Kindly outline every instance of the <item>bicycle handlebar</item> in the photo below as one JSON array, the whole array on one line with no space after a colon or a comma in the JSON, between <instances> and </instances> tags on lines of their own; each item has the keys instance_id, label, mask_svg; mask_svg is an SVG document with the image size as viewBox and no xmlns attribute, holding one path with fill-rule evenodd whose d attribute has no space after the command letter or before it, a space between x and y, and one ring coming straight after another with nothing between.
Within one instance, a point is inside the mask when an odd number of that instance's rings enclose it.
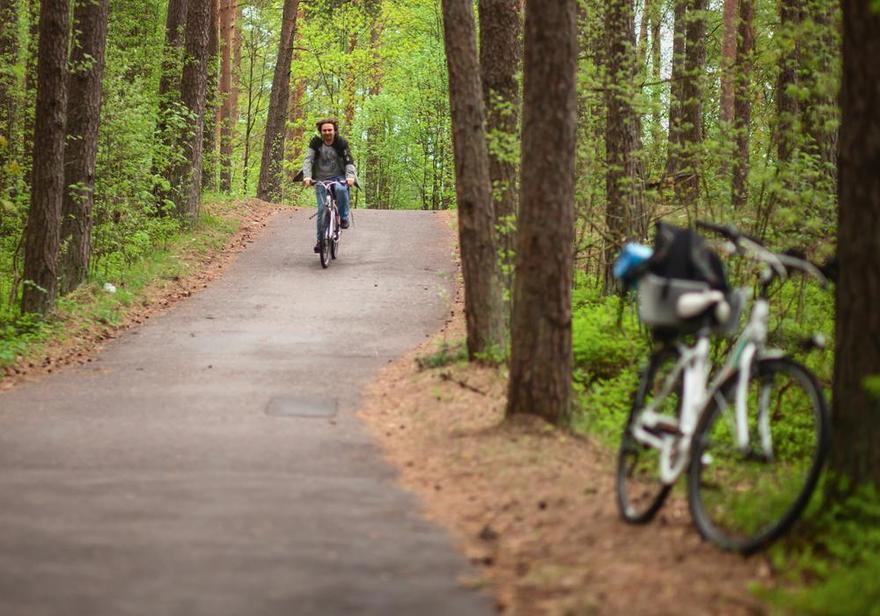
<instances>
[{"instance_id":1,"label":"bicycle handlebar","mask_svg":"<svg viewBox=\"0 0 880 616\"><path fill-rule=\"evenodd\" d=\"M699 220L695 222L698 228L714 232L731 241L739 253L767 264L776 275L783 279L787 277L790 270L796 270L809 275L818 281L822 287L826 287L829 281L823 271L823 267L792 253L796 251L790 250L783 253L776 253L766 248L761 241L737 230L734 225L723 225Z\"/></svg>"}]
</instances>

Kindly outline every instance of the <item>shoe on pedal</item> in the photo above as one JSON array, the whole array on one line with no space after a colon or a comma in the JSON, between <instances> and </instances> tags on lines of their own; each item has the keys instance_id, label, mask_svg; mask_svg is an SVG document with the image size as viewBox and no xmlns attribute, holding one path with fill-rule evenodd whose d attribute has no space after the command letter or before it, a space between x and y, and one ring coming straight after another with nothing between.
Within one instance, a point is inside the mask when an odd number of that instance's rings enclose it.
<instances>
[{"instance_id":1,"label":"shoe on pedal","mask_svg":"<svg viewBox=\"0 0 880 616\"><path fill-rule=\"evenodd\" d=\"M340 223L340 227L343 229L348 229L350 225L349 219L347 218L342 218Z\"/></svg>"},{"instance_id":2,"label":"shoe on pedal","mask_svg":"<svg viewBox=\"0 0 880 616\"><path fill-rule=\"evenodd\" d=\"M321 243L319 240L314 247L314 249L313 249L315 253L320 253L321 251Z\"/></svg>"}]
</instances>

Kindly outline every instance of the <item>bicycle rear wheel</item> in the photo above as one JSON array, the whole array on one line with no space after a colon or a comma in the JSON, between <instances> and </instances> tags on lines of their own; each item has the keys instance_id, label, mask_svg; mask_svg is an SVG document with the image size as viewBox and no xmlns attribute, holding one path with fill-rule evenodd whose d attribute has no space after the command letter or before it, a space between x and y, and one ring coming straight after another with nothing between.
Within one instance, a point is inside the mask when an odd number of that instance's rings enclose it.
<instances>
[{"instance_id":1,"label":"bicycle rear wheel","mask_svg":"<svg viewBox=\"0 0 880 616\"><path fill-rule=\"evenodd\" d=\"M666 384L671 386L667 395L658 401L655 412L670 416L679 417L682 389L680 373L672 383L667 383L678 362L679 352L670 346L653 354L641 377L634 401L622 437L618 458L616 488L618 508L624 520L633 524L644 524L651 520L663 505L672 486L662 482L660 476L660 450L637 441L632 432L634 424L646 405L654 401Z\"/></svg>"},{"instance_id":2,"label":"bicycle rear wheel","mask_svg":"<svg viewBox=\"0 0 880 616\"><path fill-rule=\"evenodd\" d=\"M747 554L758 551L787 531L806 506L818 480L828 449L828 413L825 399L814 376L803 366L788 358L758 360L754 365L746 396L749 444L743 449L735 444L735 391L739 372L734 373L721 386L708 405L695 434L689 476L690 509L695 523L703 536L722 548Z\"/></svg>"}]
</instances>

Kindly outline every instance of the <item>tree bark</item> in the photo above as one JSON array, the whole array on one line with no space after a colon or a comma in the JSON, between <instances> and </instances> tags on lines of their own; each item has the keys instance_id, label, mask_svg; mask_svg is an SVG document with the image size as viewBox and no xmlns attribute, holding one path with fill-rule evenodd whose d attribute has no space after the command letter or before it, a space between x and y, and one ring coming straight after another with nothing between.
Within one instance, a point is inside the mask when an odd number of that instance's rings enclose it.
<instances>
[{"instance_id":1,"label":"tree bark","mask_svg":"<svg viewBox=\"0 0 880 616\"><path fill-rule=\"evenodd\" d=\"M384 188L385 182L385 174L381 168L380 143L380 135L384 135L384 126L375 118L371 118L367 132L365 182L365 195L367 207L378 209L387 208L387 200ZM371 25L371 38L370 42L371 58L368 92L369 97L377 97L381 90L383 78L383 67L380 46L383 24L375 18Z\"/></svg>"},{"instance_id":2,"label":"tree bark","mask_svg":"<svg viewBox=\"0 0 880 616\"><path fill-rule=\"evenodd\" d=\"M192 124L182 139L182 143L185 160L175 165L172 183L177 189L175 195L175 204L178 217L186 224L193 225L198 218L201 194L203 154L202 149L206 100L209 32L211 20L211 0L189 0L186 21L185 49L186 55L181 83L181 102L192 118Z\"/></svg>"},{"instance_id":3,"label":"tree bark","mask_svg":"<svg viewBox=\"0 0 880 616\"><path fill-rule=\"evenodd\" d=\"M799 53L797 39L797 31L800 25L801 17L800 0L780 0L779 10L780 14L779 40L783 47L780 60L780 67L776 87L777 133L776 137L778 162L784 167L789 164L798 141L797 134L798 130L799 105L793 89L797 84L797 69Z\"/></svg>"},{"instance_id":4,"label":"tree bark","mask_svg":"<svg viewBox=\"0 0 880 616\"><path fill-rule=\"evenodd\" d=\"M509 293L512 289L516 215L518 195L517 188L517 173L518 153L515 146L518 129L520 100L517 78L522 56L520 40L521 27L520 0L479 0L480 39L480 64L483 98L486 113L489 172L503 279Z\"/></svg>"},{"instance_id":5,"label":"tree bark","mask_svg":"<svg viewBox=\"0 0 880 616\"><path fill-rule=\"evenodd\" d=\"M604 291L609 294L614 288L612 272L614 261L625 239L641 240L646 236L647 226L644 211L644 192L639 161L640 151L640 120L631 103L635 93L636 58L632 0L608 0L605 4L606 81L605 86L606 118L606 204L605 219L608 236L604 258Z\"/></svg>"},{"instance_id":6,"label":"tree bark","mask_svg":"<svg viewBox=\"0 0 880 616\"><path fill-rule=\"evenodd\" d=\"M344 93L345 101L344 118L344 130L350 134L353 132L353 126L355 117L356 103L356 86L357 84L354 63L350 61L346 69ZM351 58L357 47L358 36L357 35L357 30L353 30L350 34L346 52L346 57Z\"/></svg>"},{"instance_id":7,"label":"tree bark","mask_svg":"<svg viewBox=\"0 0 880 616\"><path fill-rule=\"evenodd\" d=\"M678 177L675 182L676 197L692 216L695 212L699 197L701 174L701 148L703 136L702 102L704 77L706 58L706 16L707 0L689 0L686 18L686 28L685 65L682 90Z\"/></svg>"},{"instance_id":8,"label":"tree bark","mask_svg":"<svg viewBox=\"0 0 880 616\"><path fill-rule=\"evenodd\" d=\"M734 94L735 70L737 55L738 22L737 15L737 0L723 0L723 24L721 58L720 109L720 121L725 130L732 125L734 113Z\"/></svg>"},{"instance_id":9,"label":"tree bark","mask_svg":"<svg viewBox=\"0 0 880 616\"><path fill-rule=\"evenodd\" d=\"M751 117L751 78L752 56L754 48L754 0L739 0L738 36L736 56L734 125L736 150L733 162L732 191L732 207L741 212L748 202L748 175L750 167L749 152Z\"/></svg>"},{"instance_id":10,"label":"tree bark","mask_svg":"<svg viewBox=\"0 0 880 616\"><path fill-rule=\"evenodd\" d=\"M517 241L517 273L515 279L507 414L534 413L556 424L566 424L570 416L572 361L571 332L571 294L573 266L574 210L573 198L576 133L577 3L573 0L546 3L540 0L526 0L522 148L522 189Z\"/></svg>"},{"instance_id":11,"label":"tree bark","mask_svg":"<svg viewBox=\"0 0 880 616\"><path fill-rule=\"evenodd\" d=\"M19 44L17 27L18 19L18 0L0 0L0 140L0 197L5 196L10 187L10 179L6 169L10 160L14 159L17 139L15 138L17 117L16 106L18 91L18 82L14 70L18 54ZM0 220L4 217L0 211Z\"/></svg>"},{"instance_id":12,"label":"tree bark","mask_svg":"<svg viewBox=\"0 0 880 616\"><path fill-rule=\"evenodd\" d=\"M62 206L61 244L61 293L69 292L87 280L91 250L91 235L96 163L101 102L101 85L105 62L105 48L109 7L109 0L77 1L74 13L74 40L71 53L71 70L68 76L67 133L64 155L64 193Z\"/></svg>"},{"instance_id":13,"label":"tree bark","mask_svg":"<svg viewBox=\"0 0 880 616\"><path fill-rule=\"evenodd\" d=\"M180 82L182 53L185 43L185 33L188 9L188 0L169 0L166 19L165 42L159 92L160 100L167 95L171 94L171 100L176 100L177 96L173 93L179 92Z\"/></svg>"},{"instance_id":14,"label":"tree bark","mask_svg":"<svg viewBox=\"0 0 880 616\"><path fill-rule=\"evenodd\" d=\"M869 0L843 0L843 60L838 190L839 210L837 246L839 265L839 278L836 285L835 367L833 393L831 470L849 485L832 484L832 496L843 496L860 484L869 483L880 490L880 400L868 393L865 378L880 375L880 312L877 308L880 297L880 255L877 248L880 237L880 133L880 63L872 61L880 57L880 15Z\"/></svg>"},{"instance_id":15,"label":"tree bark","mask_svg":"<svg viewBox=\"0 0 880 616\"><path fill-rule=\"evenodd\" d=\"M60 222L64 176L64 145L67 91L67 63L69 8L67 0L42 0L39 24L39 52L37 68L37 113L34 126L34 157L32 171L31 203L24 235L25 255L22 312L46 314L54 304L58 286L58 255L60 236Z\"/></svg>"},{"instance_id":16,"label":"tree bark","mask_svg":"<svg viewBox=\"0 0 880 616\"><path fill-rule=\"evenodd\" d=\"M453 133L461 258L464 281L468 355L475 360L479 354L498 352L505 348L501 291L494 234L494 216L492 208L481 84L476 45L473 5L470 0L442 0L444 34L449 80L449 92Z\"/></svg>"},{"instance_id":17,"label":"tree bark","mask_svg":"<svg viewBox=\"0 0 880 616\"><path fill-rule=\"evenodd\" d=\"M288 119L286 133L286 141L287 159L295 163L288 167L286 175L288 184L293 185L295 177L299 170L299 163L302 159L304 147L305 127L305 109L303 103L306 91L306 79L302 78L296 80L291 92L288 107ZM294 48L291 65L296 66L299 61L302 32L302 28L297 28L294 37ZM303 24L306 17L305 3L299 3L297 11L297 24Z\"/></svg>"},{"instance_id":18,"label":"tree bark","mask_svg":"<svg viewBox=\"0 0 880 616\"><path fill-rule=\"evenodd\" d=\"M217 160L216 151L218 143L218 131L217 120L219 105L219 0L211 0L211 9L208 52L206 96L206 105L203 136L203 185L209 190L217 189Z\"/></svg>"},{"instance_id":19,"label":"tree bark","mask_svg":"<svg viewBox=\"0 0 880 616\"><path fill-rule=\"evenodd\" d=\"M285 123L287 116L287 105L289 101L290 74L293 49L293 40L295 32L298 0L285 0L282 18L282 27L277 60L274 75L267 118L257 196L266 201L276 201L280 198L282 168L285 136Z\"/></svg>"},{"instance_id":20,"label":"tree bark","mask_svg":"<svg viewBox=\"0 0 880 616\"><path fill-rule=\"evenodd\" d=\"M221 72L219 88L220 90L221 106L219 113L220 135L220 190L228 194L231 190L232 178L232 169L231 160L233 152L233 140L238 117L238 67L235 61L235 50L239 40L236 26L238 9L236 0L222 0L220 19L220 33L222 42L221 57Z\"/></svg>"},{"instance_id":21,"label":"tree bark","mask_svg":"<svg viewBox=\"0 0 880 616\"><path fill-rule=\"evenodd\" d=\"M34 150L36 105L38 74L39 43L40 21L40 0L28 0L28 14L29 18L28 35L28 43L26 51L26 62L24 80L23 131L22 159L28 164L32 163ZM32 168L26 175L29 182L32 178Z\"/></svg>"},{"instance_id":22,"label":"tree bark","mask_svg":"<svg viewBox=\"0 0 880 616\"><path fill-rule=\"evenodd\" d=\"M685 57L686 45L686 21L688 0L674 0L673 48L672 59L669 110L668 114L669 120L667 163L667 175L674 179L679 169L679 162L681 142L682 124L682 111L684 96L684 78L686 61Z\"/></svg>"}]
</instances>

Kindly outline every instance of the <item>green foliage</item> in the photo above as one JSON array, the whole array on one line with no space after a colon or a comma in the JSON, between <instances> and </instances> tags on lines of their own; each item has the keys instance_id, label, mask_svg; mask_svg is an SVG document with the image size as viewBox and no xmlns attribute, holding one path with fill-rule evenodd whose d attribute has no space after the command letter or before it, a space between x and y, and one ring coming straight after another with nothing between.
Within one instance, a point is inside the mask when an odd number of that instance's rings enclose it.
<instances>
[{"instance_id":1,"label":"green foliage","mask_svg":"<svg viewBox=\"0 0 880 616\"><path fill-rule=\"evenodd\" d=\"M779 613L830 616L880 615L880 496L875 489L865 486L844 502L831 504L817 496L812 503L812 513L799 528L798 532L770 552L775 566L791 585L775 591L764 590L759 593L774 606Z\"/></svg>"},{"instance_id":2,"label":"green foliage","mask_svg":"<svg viewBox=\"0 0 880 616\"><path fill-rule=\"evenodd\" d=\"M600 290L583 281L573 292L573 314L572 337L575 366L575 390L578 395L578 410L573 421L574 429L595 433L611 444L618 437L629 411L633 394L638 382L638 370L645 360L649 343L639 325L633 307L617 296L602 297Z\"/></svg>"},{"instance_id":3,"label":"green foliage","mask_svg":"<svg viewBox=\"0 0 880 616\"><path fill-rule=\"evenodd\" d=\"M468 357L467 353L466 340L461 340L450 344L444 341L435 352L422 356L416 357L416 362L420 369L429 369L436 368L467 361Z\"/></svg>"}]
</instances>

